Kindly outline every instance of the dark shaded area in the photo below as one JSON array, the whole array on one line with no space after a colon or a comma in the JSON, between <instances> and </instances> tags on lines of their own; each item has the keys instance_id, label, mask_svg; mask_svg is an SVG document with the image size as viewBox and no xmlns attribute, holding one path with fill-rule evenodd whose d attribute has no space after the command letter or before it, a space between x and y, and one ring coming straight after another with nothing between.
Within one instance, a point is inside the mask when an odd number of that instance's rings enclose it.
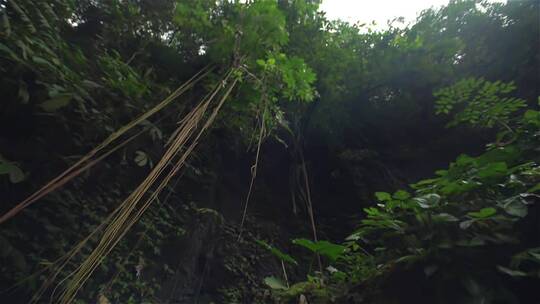
<instances>
[{"instance_id":1,"label":"dark shaded area","mask_svg":"<svg viewBox=\"0 0 540 304\"><path fill-rule=\"evenodd\" d=\"M65 185L40 199L9 221L0 224L0 290L5 303L26 303L51 273L31 275L67 252L103 222L122 200L129 196L161 158L179 121L200 102L230 65L245 59L244 68L258 75L274 53L302 59L316 74L313 101L291 100L283 94L290 83L282 81L268 89L247 76L231 96L179 175L104 261L80 293L81 303L94 303L104 296L112 303L277 303L276 296L263 282L269 275L281 278L285 267L291 284L320 276L331 283L321 290L307 288L299 293L321 298L323 303L443 303L534 303L539 278L512 276L496 271L495 266L509 264L510 257L521 250L540 246L540 210L537 198L528 198L528 213L514 228L521 244L492 246L489 258L482 256L486 249L434 255L408 267L392 262L378 267L386 271L380 276L362 272L365 261L356 261L363 280L334 285L326 269L320 269L315 255L289 241L296 238L312 239L311 202L319 239L341 244L366 218L364 208L376 206L375 192L413 191L409 185L432 176L462 154L479 156L498 131L462 125L448 129L452 116L436 115L434 92L469 77L516 83L512 97L524 99L535 110L540 92L540 8L537 0L481 5L476 1L453 1L439 10L425 10L414 24L402 30L393 26L382 32L367 32L351 24L328 21L317 9L317 1L258 1L252 6L230 2L154 0L136 1L0 1L1 28L0 49L0 213L4 214L132 119L147 111L205 66L214 67L210 75L161 112L127 133L128 137L146 128L146 132ZM239 227L254 165L261 118L267 124L245 226ZM299 264L283 266L277 257L255 241L263 240L296 258ZM99 240L95 237L59 276L59 280L80 264ZM399 248L403 240L397 238L383 249L367 244L365 250L384 256L389 248ZM466 207L492 198L492 192L480 198L455 198ZM534 162L538 157L532 140L523 158ZM262 92L273 93L270 104L262 106ZM426 269L442 260L437 271L427 276ZM323 257L324 266L339 265ZM53 289L47 288L42 299L48 299ZM410 243L431 243L428 237ZM527 262L524 267L533 270L536 264ZM262 25L254 31L249 22ZM420 238L423 231L409 235ZM286 32L281 40L278 28ZM20 282L19 288L7 289Z\"/></svg>"}]
</instances>

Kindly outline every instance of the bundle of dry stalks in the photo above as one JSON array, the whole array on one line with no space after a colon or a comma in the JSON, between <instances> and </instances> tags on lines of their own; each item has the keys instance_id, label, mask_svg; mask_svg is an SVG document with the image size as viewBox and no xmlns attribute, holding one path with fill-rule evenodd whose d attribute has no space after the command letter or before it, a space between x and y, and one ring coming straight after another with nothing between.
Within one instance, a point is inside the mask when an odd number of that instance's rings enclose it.
<instances>
[{"instance_id":1,"label":"bundle of dry stalks","mask_svg":"<svg viewBox=\"0 0 540 304\"><path fill-rule=\"evenodd\" d=\"M136 134L135 136L121 143L99 156L97 155L131 129L161 110L191 88L198 82L209 74L212 68L205 67L158 104L154 107L119 129L70 167L56 177L51 180L34 193L11 209L0 217L0 224L1 224L13 217L30 205L51 192L57 189L72 179L88 169L106 157L126 144L135 137L141 134L141 132Z\"/></svg>"},{"instance_id":2,"label":"bundle of dry stalks","mask_svg":"<svg viewBox=\"0 0 540 304\"><path fill-rule=\"evenodd\" d=\"M73 263L75 258L81 256L81 250L93 239L99 235L99 239L89 255L69 275L60 281L52 293L51 300L57 303L71 303L75 298L78 291L98 267L105 257L111 252L132 226L136 224L145 212L157 198L170 181L182 168L203 134L212 124L227 98L237 83L238 79L230 80L233 73L232 68L224 76L195 108L190 111L179 123L171 138L167 144L167 148L161 159L142 182L97 228L65 255L54 262L47 268L52 270L51 274L42 287L33 297L32 302L37 302L55 281L68 264ZM3 221L8 219L38 199L62 185L134 138L137 134L129 138L112 149L93 159L95 155L133 127L160 110L195 84L209 73L210 69L203 69L158 105L116 132L71 167L2 217Z\"/></svg>"}]
</instances>

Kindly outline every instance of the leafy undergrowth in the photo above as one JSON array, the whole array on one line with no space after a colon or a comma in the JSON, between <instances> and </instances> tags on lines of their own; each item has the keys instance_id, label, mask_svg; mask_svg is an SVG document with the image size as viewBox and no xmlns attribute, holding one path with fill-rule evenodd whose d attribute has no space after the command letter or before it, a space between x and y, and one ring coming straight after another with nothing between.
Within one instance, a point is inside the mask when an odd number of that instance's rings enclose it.
<instances>
[{"instance_id":1,"label":"leafy undergrowth","mask_svg":"<svg viewBox=\"0 0 540 304\"><path fill-rule=\"evenodd\" d=\"M506 84L485 82L474 80L464 90L463 82L447 89L447 97L456 100L455 94L468 90L465 95L475 97L473 102L463 101L465 107L455 115L457 122L492 127L494 122L502 124L496 143L488 145L485 152L477 156L461 155L444 170L437 170L434 178L422 180L410 186L410 190L400 190L393 193L375 192L377 205L364 209L365 217L359 225L341 245L323 241L294 240L293 242L324 258L327 262L325 270L310 273L307 280L290 286L281 279L274 277L266 281L278 303L375 303L408 303L414 301L437 303L537 303L540 299L536 289L540 283L540 241L539 237L540 195L540 112L532 109L516 114L521 106L513 107L511 103L525 105L524 101L500 97L508 92ZM286 261L293 258L273 248L276 258ZM478 115L477 108L491 108L491 115Z\"/></svg>"}]
</instances>

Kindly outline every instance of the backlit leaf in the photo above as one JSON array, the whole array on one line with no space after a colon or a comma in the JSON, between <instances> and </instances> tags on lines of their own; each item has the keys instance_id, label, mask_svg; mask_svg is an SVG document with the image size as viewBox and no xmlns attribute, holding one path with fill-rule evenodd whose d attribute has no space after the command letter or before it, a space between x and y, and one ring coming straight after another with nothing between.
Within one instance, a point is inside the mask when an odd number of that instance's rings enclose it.
<instances>
[{"instance_id":1,"label":"backlit leaf","mask_svg":"<svg viewBox=\"0 0 540 304\"><path fill-rule=\"evenodd\" d=\"M279 289L284 290L288 289L282 280L273 276L269 276L271 277L267 277L264 279L264 283L272 289Z\"/></svg>"}]
</instances>

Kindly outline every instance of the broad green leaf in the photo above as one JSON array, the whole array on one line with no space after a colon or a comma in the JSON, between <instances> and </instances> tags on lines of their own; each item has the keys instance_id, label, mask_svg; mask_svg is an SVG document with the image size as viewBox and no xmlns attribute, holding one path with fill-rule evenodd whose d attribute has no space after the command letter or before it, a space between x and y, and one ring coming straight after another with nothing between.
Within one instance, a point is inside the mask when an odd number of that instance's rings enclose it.
<instances>
[{"instance_id":1,"label":"broad green leaf","mask_svg":"<svg viewBox=\"0 0 540 304\"><path fill-rule=\"evenodd\" d=\"M320 254L329 258L332 260L335 260L339 258L344 252L346 247L345 247L341 245L331 243L327 241L320 241L318 242L317 242L319 246L318 250Z\"/></svg>"},{"instance_id":2,"label":"broad green leaf","mask_svg":"<svg viewBox=\"0 0 540 304\"><path fill-rule=\"evenodd\" d=\"M459 156L458 157L455 163L459 166L466 166L470 164L474 164L475 163L475 159L474 158L464 154L463 154Z\"/></svg>"},{"instance_id":3,"label":"broad green leaf","mask_svg":"<svg viewBox=\"0 0 540 304\"><path fill-rule=\"evenodd\" d=\"M273 276L269 276L271 277L267 277L264 279L264 283L272 289L279 289L284 290L288 289L282 280Z\"/></svg>"},{"instance_id":4,"label":"broad green leaf","mask_svg":"<svg viewBox=\"0 0 540 304\"><path fill-rule=\"evenodd\" d=\"M378 201L383 202L392 200L392 196L389 193L385 192L375 192L375 195Z\"/></svg>"},{"instance_id":5,"label":"broad green leaf","mask_svg":"<svg viewBox=\"0 0 540 304\"><path fill-rule=\"evenodd\" d=\"M296 239L292 241L294 244L299 245L313 252L327 257L332 260L335 260L341 256L344 252L346 247L341 245L331 243L327 241L320 241L314 242L310 240L304 239Z\"/></svg>"},{"instance_id":6,"label":"broad green leaf","mask_svg":"<svg viewBox=\"0 0 540 304\"><path fill-rule=\"evenodd\" d=\"M403 201L409 198L410 198L410 194L406 191L402 190L399 190L393 194L393 198L399 200Z\"/></svg>"},{"instance_id":7,"label":"broad green leaf","mask_svg":"<svg viewBox=\"0 0 540 304\"><path fill-rule=\"evenodd\" d=\"M441 198L438 194L429 194L421 196L422 197L417 197L413 199L421 208L426 208L424 209L435 207L439 202Z\"/></svg>"},{"instance_id":8,"label":"broad green leaf","mask_svg":"<svg viewBox=\"0 0 540 304\"><path fill-rule=\"evenodd\" d=\"M364 211L368 216L369 217L374 217L382 215L381 211L378 208L372 207L368 208L365 208L363 209Z\"/></svg>"},{"instance_id":9,"label":"broad green leaf","mask_svg":"<svg viewBox=\"0 0 540 304\"><path fill-rule=\"evenodd\" d=\"M294 244L299 245L303 247L308 249L313 252L316 252L316 247L314 242L310 240L304 239L295 239L291 242Z\"/></svg>"},{"instance_id":10,"label":"broad green leaf","mask_svg":"<svg viewBox=\"0 0 540 304\"><path fill-rule=\"evenodd\" d=\"M468 215L474 218L481 219L489 218L497 213L496 209L491 207L487 207L489 208L484 208L477 212L469 212Z\"/></svg>"},{"instance_id":11,"label":"broad green leaf","mask_svg":"<svg viewBox=\"0 0 540 304\"><path fill-rule=\"evenodd\" d=\"M477 173L480 178L485 179L496 177L498 177L506 175L508 168L505 162L494 162L496 163L491 163L484 167L480 169L479 169L478 173Z\"/></svg>"},{"instance_id":12,"label":"broad green leaf","mask_svg":"<svg viewBox=\"0 0 540 304\"><path fill-rule=\"evenodd\" d=\"M434 172L436 173L435 174L442 177L447 175L448 174L448 170L438 170Z\"/></svg>"},{"instance_id":13,"label":"broad green leaf","mask_svg":"<svg viewBox=\"0 0 540 304\"><path fill-rule=\"evenodd\" d=\"M411 185L411 186L413 189L417 189L421 188L421 186L431 185L435 183L440 180L438 178L434 178L432 179L428 179L422 180L416 183Z\"/></svg>"},{"instance_id":14,"label":"broad green leaf","mask_svg":"<svg viewBox=\"0 0 540 304\"><path fill-rule=\"evenodd\" d=\"M458 194L466 192L476 188L482 184L478 184L480 183L464 180L461 180L457 181L448 183L444 186L440 190L442 194L449 195Z\"/></svg>"},{"instance_id":15,"label":"broad green leaf","mask_svg":"<svg viewBox=\"0 0 540 304\"><path fill-rule=\"evenodd\" d=\"M523 119L525 123L533 125L538 126L540 127L540 111L531 110L527 110L524 114Z\"/></svg>"},{"instance_id":16,"label":"broad green leaf","mask_svg":"<svg viewBox=\"0 0 540 304\"><path fill-rule=\"evenodd\" d=\"M528 213L528 208L525 203L521 197L522 196L514 196L504 201L504 204L502 204L502 207L505 211L507 213L514 216L521 217L525 217Z\"/></svg>"},{"instance_id":17,"label":"broad green leaf","mask_svg":"<svg viewBox=\"0 0 540 304\"><path fill-rule=\"evenodd\" d=\"M281 260L288 263L295 265L298 265L297 261L294 258L278 249L261 240L255 240L256 242L264 248L268 250L275 256Z\"/></svg>"}]
</instances>

